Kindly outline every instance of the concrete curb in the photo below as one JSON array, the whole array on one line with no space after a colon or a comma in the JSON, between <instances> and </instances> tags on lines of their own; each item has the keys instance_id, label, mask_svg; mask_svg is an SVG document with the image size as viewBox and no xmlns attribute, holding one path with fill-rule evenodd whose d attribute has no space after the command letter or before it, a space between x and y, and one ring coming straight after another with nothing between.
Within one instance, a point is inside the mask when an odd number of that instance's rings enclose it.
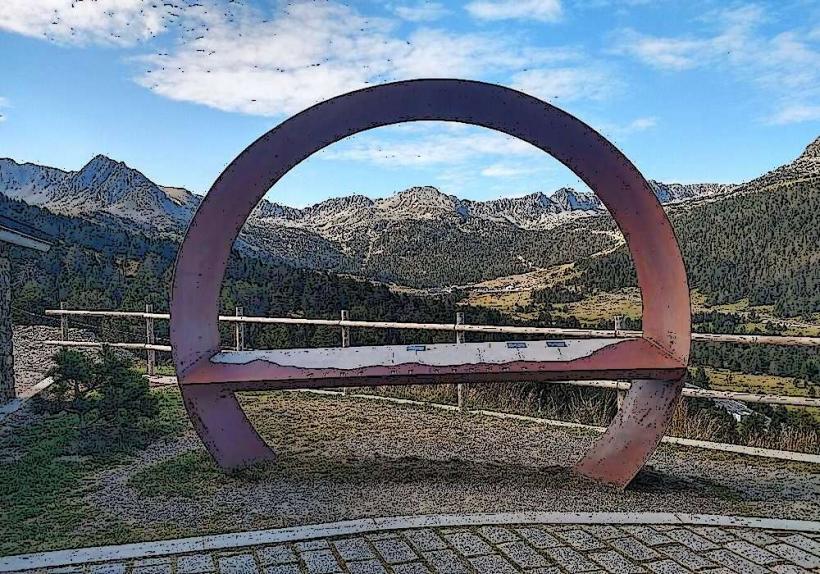
<instances>
[{"instance_id":1,"label":"concrete curb","mask_svg":"<svg viewBox=\"0 0 820 574\"><path fill-rule=\"evenodd\" d=\"M180 539L57 551L0 557L0 572L8 572L160 556L167 555L228 549L259 545L300 541L383 531L429 527L452 527L521 524L553 525L558 524L668 524L755 528L820 533L820 522L750 517L675 513L572 513L550 512L514 512L462 515L443 514L437 515L372 518L277 529L193 537Z\"/></svg>"}]
</instances>

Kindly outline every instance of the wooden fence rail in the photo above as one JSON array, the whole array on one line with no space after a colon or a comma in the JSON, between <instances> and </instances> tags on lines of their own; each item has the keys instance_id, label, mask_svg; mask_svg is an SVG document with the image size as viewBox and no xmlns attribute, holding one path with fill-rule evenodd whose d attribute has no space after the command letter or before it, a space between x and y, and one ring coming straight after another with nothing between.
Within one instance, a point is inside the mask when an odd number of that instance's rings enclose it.
<instances>
[{"instance_id":1,"label":"wooden fence rail","mask_svg":"<svg viewBox=\"0 0 820 574\"><path fill-rule=\"evenodd\" d=\"M418 323L350 320L348 311L342 309L339 320L280 317L244 316L242 307L237 307L235 315L223 315L219 317L220 322L234 323L234 350L246 349L244 324L270 324L315 325L340 328L342 346L351 346L351 329L356 328L445 331L453 332L455 343L463 343L467 332L598 338L636 338L641 336L641 331L625 331L620 329L620 321L616 320L615 330L573 329L545 327L478 325L465 324L463 312L456 313L455 323ZM145 312L78 310L65 309L61 303L61 309L45 310L46 315L61 316L61 340L49 340L44 343L53 346L76 347L100 347L106 345L117 348L146 351L147 370L149 374L155 373L155 352L171 352L171 346L155 344L154 320L167 320L171 317L166 313L154 313L148 304ZM135 319L146 321L146 343L108 343L68 340L68 320L70 316ZM820 398L710 390L688 387L683 390L683 397L738 400L742 402L820 408ZM692 333L692 341L807 347L820 347L820 337L797 337L789 336ZM567 381L562 383L580 386L612 389L622 393L630 388L630 382L593 380L589 381ZM463 385L458 385L458 403L460 408L466 408Z\"/></svg>"},{"instance_id":2,"label":"wooden fence rail","mask_svg":"<svg viewBox=\"0 0 820 574\"><path fill-rule=\"evenodd\" d=\"M219 315L219 321L259 324L317 325L344 328L362 328L439 331L564 336L570 338L575 337L598 338L638 338L642 336L641 331L581 329L542 327L487 325L474 325L456 322L452 323L422 323L320 319L246 316L240 315ZM747 335L700 333L692 333L692 341L746 344L761 344L781 346L820 347L820 337L779 336L775 335ZM100 317L112 317L142 319L168 320L170 316L166 313L72 310L63 309L45 310L46 315Z\"/></svg>"}]
</instances>

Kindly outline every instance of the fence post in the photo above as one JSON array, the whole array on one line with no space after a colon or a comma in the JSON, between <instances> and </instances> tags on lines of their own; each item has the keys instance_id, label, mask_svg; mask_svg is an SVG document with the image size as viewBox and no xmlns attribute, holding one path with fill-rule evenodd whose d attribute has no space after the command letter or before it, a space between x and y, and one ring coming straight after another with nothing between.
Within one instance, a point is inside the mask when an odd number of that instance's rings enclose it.
<instances>
[{"instance_id":1,"label":"fence post","mask_svg":"<svg viewBox=\"0 0 820 574\"><path fill-rule=\"evenodd\" d=\"M61 340L65 341L69 340L68 316L64 314L60 314L60 318ZM65 304L61 300L60 305L60 309L65 311Z\"/></svg>"},{"instance_id":2,"label":"fence post","mask_svg":"<svg viewBox=\"0 0 820 574\"><path fill-rule=\"evenodd\" d=\"M350 346L350 328L346 326L341 326L341 347L346 348ZM349 311L342 309L340 315L342 321L349 321ZM348 391L347 387L343 387L342 390L343 395L346 395Z\"/></svg>"},{"instance_id":3,"label":"fence post","mask_svg":"<svg viewBox=\"0 0 820 574\"><path fill-rule=\"evenodd\" d=\"M457 386L457 395L458 407L461 409L466 409L466 389L464 384L460 383ZM456 343L460 344L464 343L464 332L457 329L455 331ZM464 324L464 312L456 312L456 325L460 325Z\"/></svg>"},{"instance_id":4,"label":"fence post","mask_svg":"<svg viewBox=\"0 0 820 574\"><path fill-rule=\"evenodd\" d=\"M154 345L155 343L154 318L150 317L146 317L146 340L148 345ZM156 351L153 349L147 349L147 366L146 371L149 376L155 375L156 355ZM145 304L145 310L146 314L153 313L153 304Z\"/></svg>"},{"instance_id":5,"label":"fence post","mask_svg":"<svg viewBox=\"0 0 820 574\"><path fill-rule=\"evenodd\" d=\"M626 397L626 392L628 391L618 389L616 392L617 407L618 411L622 410L623 404ZM618 337L622 329L622 321L623 317L617 314L614 318L614 329L615 337Z\"/></svg>"},{"instance_id":6,"label":"fence post","mask_svg":"<svg viewBox=\"0 0 820 574\"><path fill-rule=\"evenodd\" d=\"M235 350L240 351L244 350L245 346L245 323L238 321L235 324ZM242 317L244 313L244 310L242 306L236 306L235 311L235 317Z\"/></svg>"},{"instance_id":7,"label":"fence post","mask_svg":"<svg viewBox=\"0 0 820 574\"><path fill-rule=\"evenodd\" d=\"M341 347L345 348L350 346L350 328L346 326L341 326ZM342 309L341 312L341 321L349 321L349 311Z\"/></svg>"}]
</instances>

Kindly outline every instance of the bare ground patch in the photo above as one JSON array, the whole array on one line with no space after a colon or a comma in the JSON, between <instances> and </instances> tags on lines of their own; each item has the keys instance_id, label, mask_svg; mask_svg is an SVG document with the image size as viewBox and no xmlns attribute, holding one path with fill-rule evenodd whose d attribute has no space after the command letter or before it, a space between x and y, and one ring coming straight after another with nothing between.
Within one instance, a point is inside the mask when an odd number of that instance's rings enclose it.
<instances>
[{"instance_id":1,"label":"bare ground patch","mask_svg":"<svg viewBox=\"0 0 820 574\"><path fill-rule=\"evenodd\" d=\"M386 515L492 512L524 510L559 511L669 511L763 516L820 520L820 475L816 467L664 445L632 486L622 493L574 477L567 469L591 443L595 436L581 431L423 408L385 404L370 400L281 392L245 395L242 400L262 436L278 450L277 463L226 476L213 465L191 430L181 438L153 445L130 463L93 475L95 485L85 499L95 510L80 530L93 529L106 520L126 525L143 539L284 526Z\"/></svg>"}]
</instances>

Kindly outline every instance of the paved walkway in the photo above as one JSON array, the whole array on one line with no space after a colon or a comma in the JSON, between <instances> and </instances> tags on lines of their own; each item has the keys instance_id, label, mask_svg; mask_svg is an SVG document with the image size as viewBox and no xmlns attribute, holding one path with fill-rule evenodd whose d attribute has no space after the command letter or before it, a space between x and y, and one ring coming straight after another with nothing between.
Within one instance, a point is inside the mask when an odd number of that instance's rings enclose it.
<instances>
[{"instance_id":1,"label":"paved walkway","mask_svg":"<svg viewBox=\"0 0 820 574\"><path fill-rule=\"evenodd\" d=\"M797 522L673 514L530 514L515 514L419 517L376 519L150 543L0 558L0 572L21 568L57 574L85 573L94 574L370 574L469 573L492 574L520 573L686 573L739 574L820 572L820 523Z\"/></svg>"}]
</instances>

